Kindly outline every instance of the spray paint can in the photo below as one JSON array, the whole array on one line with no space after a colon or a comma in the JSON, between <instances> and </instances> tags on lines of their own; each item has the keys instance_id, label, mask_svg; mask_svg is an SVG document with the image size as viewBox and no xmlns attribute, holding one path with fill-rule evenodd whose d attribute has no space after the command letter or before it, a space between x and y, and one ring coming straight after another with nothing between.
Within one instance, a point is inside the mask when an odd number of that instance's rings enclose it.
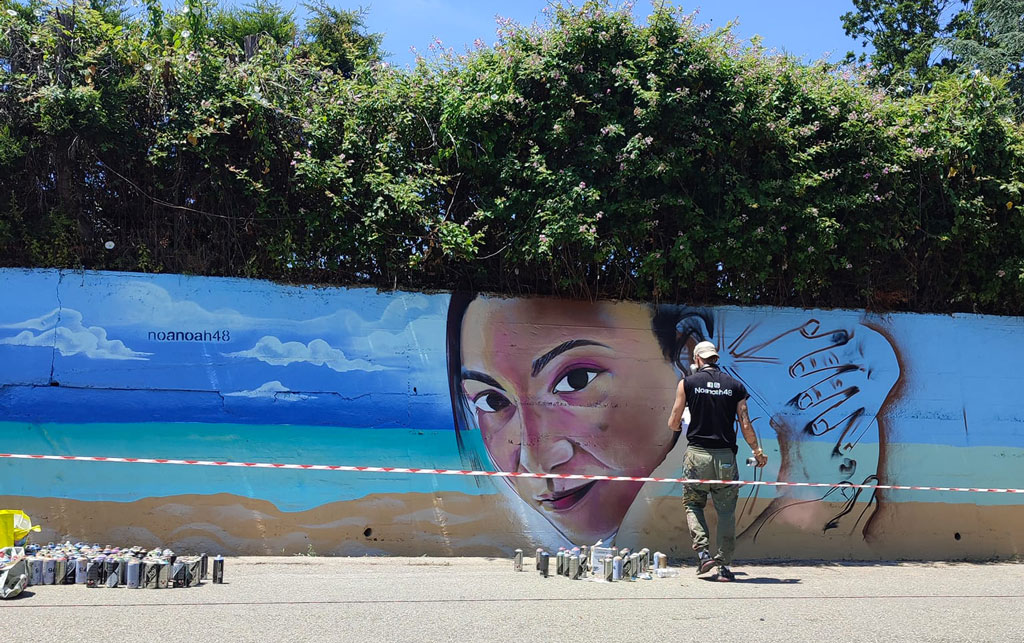
<instances>
[{"instance_id":1,"label":"spray paint can","mask_svg":"<svg viewBox=\"0 0 1024 643\"><path fill-rule=\"evenodd\" d=\"M102 567L102 563L96 559L88 560L86 572L86 587L91 588L95 588L99 583L100 570Z\"/></svg>"},{"instance_id":2,"label":"spray paint can","mask_svg":"<svg viewBox=\"0 0 1024 643\"><path fill-rule=\"evenodd\" d=\"M539 562L538 566L541 576L545 578L549 578L549 566L550 554L546 552L542 552L539 556Z\"/></svg>"},{"instance_id":3,"label":"spray paint can","mask_svg":"<svg viewBox=\"0 0 1024 643\"><path fill-rule=\"evenodd\" d=\"M106 579L106 556L102 555L96 557L95 562L97 566L97 585L105 583Z\"/></svg>"},{"instance_id":4,"label":"spray paint can","mask_svg":"<svg viewBox=\"0 0 1024 643\"><path fill-rule=\"evenodd\" d=\"M67 563L67 559L63 557L54 558L55 568L55 584L66 584Z\"/></svg>"},{"instance_id":5,"label":"spray paint can","mask_svg":"<svg viewBox=\"0 0 1024 643\"><path fill-rule=\"evenodd\" d=\"M123 586L127 585L127 569L128 559L122 556L118 558L119 584Z\"/></svg>"},{"instance_id":6,"label":"spray paint can","mask_svg":"<svg viewBox=\"0 0 1024 643\"><path fill-rule=\"evenodd\" d=\"M629 580L633 581L637 580L639 574L640 562L640 557L638 553L634 553L630 555L630 567Z\"/></svg>"},{"instance_id":7,"label":"spray paint can","mask_svg":"<svg viewBox=\"0 0 1024 643\"><path fill-rule=\"evenodd\" d=\"M105 585L108 587L117 587L120 581L120 571L117 559L113 555L106 557L105 568Z\"/></svg>"},{"instance_id":8,"label":"spray paint can","mask_svg":"<svg viewBox=\"0 0 1024 643\"><path fill-rule=\"evenodd\" d=\"M29 585L40 585L44 584L43 569L43 559L36 557L32 557L28 559L29 569Z\"/></svg>"},{"instance_id":9,"label":"spray paint can","mask_svg":"<svg viewBox=\"0 0 1024 643\"><path fill-rule=\"evenodd\" d=\"M657 552L655 555L657 569L665 569L668 567L667 560L667 555L660 552Z\"/></svg>"},{"instance_id":10,"label":"spray paint can","mask_svg":"<svg viewBox=\"0 0 1024 643\"><path fill-rule=\"evenodd\" d=\"M213 583L218 584L223 584L224 566L224 559L219 555L213 559Z\"/></svg>"},{"instance_id":11,"label":"spray paint can","mask_svg":"<svg viewBox=\"0 0 1024 643\"><path fill-rule=\"evenodd\" d=\"M622 570L622 580L631 580L632 574L632 566L634 560L631 555L627 554L621 556L623 561Z\"/></svg>"},{"instance_id":12,"label":"spray paint can","mask_svg":"<svg viewBox=\"0 0 1024 643\"><path fill-rule=\"evenodd\" d=\"M51 585L55 584L56 574L56 560L52 558L47 558L43 560L42 580L44 584Z\"/></svg>"},{"instance_id":13,"label":"spray paint can","mask_svg":"<svg viewBox=\"0 0 1024 643\"><path fill-rule=\"evenodd\" d=\"M186 564L182 561L176 561L171 566L171 583L173 588L182 588L187 587L186 570Z\"/></svg>"},{"instance_id":14,"label":"spray paint can","mask_svg":"<svg viewBox=\"0 0 1024 643\"><path fill-rule=\"evenodd\" d=\"M208 556L205 552L200 554L200 578L204 579L208 578Z\"/></svg>"},{"instance_id":15,"label":"spray paint can","mask_svg":"<svg viewBox=\"0 0 1024 643\"><path fill-rule=\"evenodd\" d=\"M140 574L142 566L142 563L136 559L132 559L128 561L126 568L127 575L126 584L128 588L137 589L141 587L140 578Z\"/></svg>"},{"instance_id":16,"label":"spray paint can","mask_svg":"<svg viewBox=\"0 0 1024 643\"><path fill-rule=\"evenodd\" d=\"M168 588L170 585L170 576L171 566L165 561L159 561L157 564L157 588Z\"/></svg>"},{"instance_id":17,"label":"spray paint can","mask_svg":"<svg viewBox=\"0 0 1024 643\"><path fill-rule=\"evenodd\" d=\"M564 574L565 564L565 552L561 550L556 553L556 575L561 576Z\"/></svg>"},{"instance_id":18,"label":"spray paint can","mask_svg":"<svg viewBox=\"0 0 1024 643\"><path fill-rule=\"evenodd\" d=\"M537 548L535 552L535 566L538 571L540 570L540 561L543 550L542 548Z\"/></svg>"},{"instance_id":19,"label":"spray paint can","mask_svg":"<svg viewBox=\"0 0 1024 643\"><path fill-rule=\"evenodd\" d=\"M140 561L140 588L153 589L157 588L158 572L156 563L149 561Z\"/></svg>"},{"instance_id":20,"label":"spray paint can","mask_svg":"<svg viewBox=\"0 0 1024 643\"><path fill-rule=\"evenodd\" d=\"M202 562L200 558L192 558L186 561L186 574L187 586L192 587L199 586L201 580Z\"/></svg>"},{"instance_id":21,"label":"spray paint can","mask_svg":"<svg viewBox=\"0 0 1024 643\"><path fill-rule=\"evenodd\" d=\"M650 559L650 549L644 548L639 551L641 557L640 562L640 567L639 572L642 574L647 573L649 569Z\"/></svg>"},{"instance_id":22,"label":"spray paint can","mask_svg":"<svg viewBox=\"0 0 1024 643\"><path fill-rule=\"evenodd\" d=\"M579 578L580 564L579 554L569 556L568 575L569 579L575 580Z\"/></svg>"},{"instance_id":23,"label":"spray paint can","mask_svg":"<svg viewBox=\"0 0 1024 643\"><path fill-rule=\"evenodd\" d=\"M519 572L523 572L523 553L522 549L516 549L514 553L514 571Z\"/></svg>"},{"instance_id":24,"label":"spray paint can","mask_svg":"<svg viewBox=\"0 0 1024 643\"><path fill-rule=\"evenodd\" d=\"M69 557L65 563L64 574L64 585L74 585L76 582L77 562L77 558Z\"/></svg>"},{"instance_id":25,"label":"spray paint can","mask_svg":"<svg viewBox=\"0 0 1024 643\"><path fill-rule=\"evenodd\" d=\"M605 557L602 562L603 569L602 570L603 574L602 574L605 581L610 582L614 581L613 572L613 559L610 557Z\"/></svg>"},{"instance_id":26,"label":"spray paint can","mask_svg":"<svg viewBox=\"0 0 1024 643\"><path fill-rule=\"evenodd\" d=\"M617 581L622 580L623 574L623 560L621 556L615 556L613 559L613 581Z\"/></svg>"}]
</instances>

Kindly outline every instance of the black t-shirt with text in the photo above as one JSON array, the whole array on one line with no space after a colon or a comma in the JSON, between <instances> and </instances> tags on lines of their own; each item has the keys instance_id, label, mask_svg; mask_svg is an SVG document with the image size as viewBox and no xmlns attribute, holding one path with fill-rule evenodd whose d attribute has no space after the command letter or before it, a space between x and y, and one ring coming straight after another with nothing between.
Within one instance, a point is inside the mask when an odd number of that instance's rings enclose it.
<instances>
[{"instance_id":1,"label":"black t-shirt with text","mask_svg":"<svg viewBox=\"0 0 1024 643\"><path fill-rule=\"evenodd\" d=\"M687 439L690 444L707 448L721 449L730 448L735 454L737 450L736 429L736 412L739 402L748 398L748 393L741 382L720 370L717 365L708 364L684 379L686 403L690 410L691 419L687 432Z\"/></svg>"}]
</instances>

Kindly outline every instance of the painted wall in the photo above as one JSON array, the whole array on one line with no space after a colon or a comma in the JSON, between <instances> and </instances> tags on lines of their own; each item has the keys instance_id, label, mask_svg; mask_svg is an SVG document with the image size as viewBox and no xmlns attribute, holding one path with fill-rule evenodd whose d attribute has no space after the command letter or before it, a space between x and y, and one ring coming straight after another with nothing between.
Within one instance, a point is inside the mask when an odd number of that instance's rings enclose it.
<instances>
[{"instance_id":1,"label":"painted wall","mask_svg":"<svg viewBox=\"0 0 1024 643\"><path fill-rule=\"evenodd\" d=\"M764 478L834 483L833 489L743 489L739 502L739 558L981 558L1017 556L1024 541L1024 498L1015 495L938 492L855 492L843 484L876 480L893 484L1024 487L1024 414L1019 407L1024 320L970 315L870 315L863 312L574 302L283 286L258 281L161 275L0 270L0 452L451 468L481 468L680 477L684 445L666 425L676 383L694 342L709 338L720 347L723 367L747 384L755 427L770 459ZM511 550L614 538L620 545L647 546L681 557L692 555L677 485L496 480L465 477L270 470L0 459L0 505L23 508L44 526L42 541L65 538L241 553L402 554L504 554Z\"/></svg>"}]
</instances>

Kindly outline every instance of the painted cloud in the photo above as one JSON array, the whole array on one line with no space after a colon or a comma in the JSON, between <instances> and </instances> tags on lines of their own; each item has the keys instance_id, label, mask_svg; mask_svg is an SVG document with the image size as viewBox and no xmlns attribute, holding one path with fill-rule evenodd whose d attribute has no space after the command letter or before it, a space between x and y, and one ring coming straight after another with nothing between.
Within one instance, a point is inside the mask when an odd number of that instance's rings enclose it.
<instances>
[{"instance_id":1,"label":"painted cloud","mask_svg":"<svg viewBox=\"0 0 1024 643\"><path fill-rule=\"evenodd\" d=\"M227 353L228 357L254 358L265 363L277 366L285 366L295 363L307 363L317 366L326 366L338 372L387 370L383 367L361 359L348 359L341 350L335 349L322 339L315 339L307 344L299 342L282 342L275 336L264 336L249 350Z\"/></svg>"},{"instance_id":2,"label":"painted cloud","mask_svg":"<svg viewBox=\"0 0 1024 643\"><path fill-rule=\"evenodd\" d=\"M280 382L275 380L267 382L255 389L251 390L227 393L224 395L235 397L257 398L272 399L276 401L290 402L294 402L302 400L316 399L316 397L291 391Z\"/></svg>"},{"instance_id":3,"label":"painted cloud","mask_svg":"<svg viewBox=\"0 0 1024 643\"><path fill-rule=\"evenodd\" d=\"M54 310L43 316L12 324L0 325L0 328L13 329L26 329L13 336L0 338L0 344L20 346L38 346L58 349L63 357L81 354L92 359L129 360L146 360L151 353L138 352L130 349L121 341L108 339L106 330L97 326L84 326L82 314L74 309L65 308Z\"/></svg>"}]
</instances>

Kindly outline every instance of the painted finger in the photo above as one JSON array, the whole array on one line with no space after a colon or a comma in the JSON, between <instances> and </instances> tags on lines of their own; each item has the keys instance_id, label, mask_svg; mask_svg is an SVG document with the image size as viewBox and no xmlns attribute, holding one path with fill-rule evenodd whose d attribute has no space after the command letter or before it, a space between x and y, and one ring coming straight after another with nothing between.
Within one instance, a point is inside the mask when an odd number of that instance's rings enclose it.
<instances>
[{"instance_id":1,"label":"painted finger","mask_svg":"<svg viewBox=\"0 0 1024 643\"><path fill-rule=\"evenodd\" d=\"M849 389L841 395L834 397L833 402L815 418L804 427L804 432L813 435L823 435L830 433L836 433L836 448L839 449L845 439L854 434L866 415L863 407L855 402L856 389Z\"/></svg>"},{"instance_id":2,"label":"painted finger","mask_svg":"<svg viewBox=\"0 0 1024 643\"><path fill-rule=\"evenodd\" d=\"M838 372L827 376L796 395L787 404L803 411L822 405L830 405L834 398L844 392L854 388L859 390L866 378L865 371L857 366L848 365L839 367Z\"/></svg>"}]
</instances>

